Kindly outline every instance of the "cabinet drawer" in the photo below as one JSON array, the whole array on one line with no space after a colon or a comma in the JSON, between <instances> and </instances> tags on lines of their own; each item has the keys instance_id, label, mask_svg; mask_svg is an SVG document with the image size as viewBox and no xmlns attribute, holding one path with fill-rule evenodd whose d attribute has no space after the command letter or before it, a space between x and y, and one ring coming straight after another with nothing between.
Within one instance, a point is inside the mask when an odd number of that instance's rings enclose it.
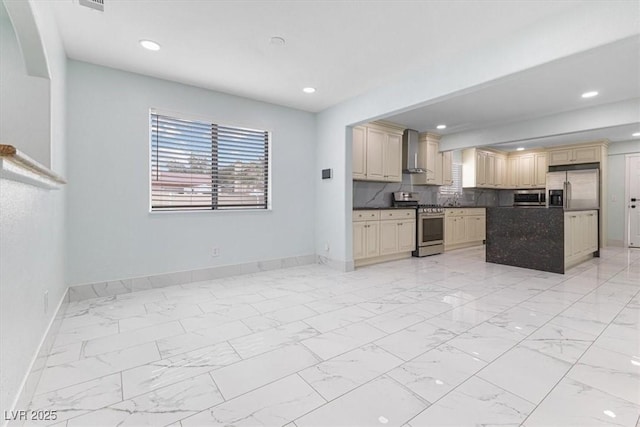
<instances>
[{"instance_id":1,"label":"cabinet drawer","mask_svg":"<svg viewBox=\"0 0 640 427\"><path fill-rule=\"evenodd\" d=\"M472 216L479 215L486 215L486 211L485 208L467 208L466 211L466 215L474 215Z\"/></svg>"},{"instance_id":2,"label":"cabinet drawer","mask_svg":"<svg viewBox=\"0 0 640 427\"><path fill-rule=\"evenodd\" d=\"M358 221L362 221L379 220L380 218L380 211L376 210L360 210L356 211L353 211L353 220L354 222Z\"/></svg>"},{"instance_id":3,"label":"cabinet drawer","mask_svg":"<svg viewBox=\"0 0 640 427\"><path fill-rule=\"evenodd\" d=\"M397 219L415 219L415 210L411 209L395 209L393 210L384 210L380 211L380 220Z\"/></svg>"},{"instance_id":4,"label":"cabinet drawer","mask_svg":"<svg viewBox=\"0 0 640 427\"><path fill-rule=\"evenodd\" d=\"M462 208L446 208L445 211L445 215L446 217L453 216L464 216L466 213L466 209Z\"/></svg>"}]
</instances>

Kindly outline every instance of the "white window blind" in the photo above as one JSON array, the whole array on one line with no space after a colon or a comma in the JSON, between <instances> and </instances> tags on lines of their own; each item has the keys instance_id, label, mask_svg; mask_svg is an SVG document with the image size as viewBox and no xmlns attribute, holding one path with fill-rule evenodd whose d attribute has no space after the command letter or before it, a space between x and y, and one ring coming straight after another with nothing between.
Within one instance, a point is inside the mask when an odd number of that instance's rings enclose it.
<instances>
[{"instance_id":1,"label":"white window blind","mask_svg":"<svg viewBox=\"0 0 640 427\"><path fill-rule=\"evenodd\" d=\"M462 193L462 164L453 162L452 165L452 174L453 184L449 186L439 186L439 193L442 195L453 195Z\"/></svg>"},{"instance_id":2,"label":"white window blind","mask_svg":"<svg viewBox=\"0 0 640 427\"><path fill-rule=\"evenodd\" d=\"M150 116L151 142L151 211L191 210L236 209L264 209L268 208L269 146L269 132L225 126L217 124L167 116L152 112Z\"/></svg>"}]
</instances>

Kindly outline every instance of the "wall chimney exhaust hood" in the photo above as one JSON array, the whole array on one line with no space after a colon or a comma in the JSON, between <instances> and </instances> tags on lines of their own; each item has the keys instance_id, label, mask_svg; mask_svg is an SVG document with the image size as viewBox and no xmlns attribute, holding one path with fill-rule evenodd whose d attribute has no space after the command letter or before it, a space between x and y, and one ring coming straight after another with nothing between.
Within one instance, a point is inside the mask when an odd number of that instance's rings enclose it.
<instances>
[{"instance_id":1,"label":"wall chimney exhaust hood","mask_svg":"<svg viewBox=\"0 0 640 427\"><path fill-rule=\"evenodd\" d=\"M403 172L411 174L425 173L428 171L424 168L419 166L419 135L417 130L406 129L403 134L402 156Z\"/></svg>"}]
</instances>

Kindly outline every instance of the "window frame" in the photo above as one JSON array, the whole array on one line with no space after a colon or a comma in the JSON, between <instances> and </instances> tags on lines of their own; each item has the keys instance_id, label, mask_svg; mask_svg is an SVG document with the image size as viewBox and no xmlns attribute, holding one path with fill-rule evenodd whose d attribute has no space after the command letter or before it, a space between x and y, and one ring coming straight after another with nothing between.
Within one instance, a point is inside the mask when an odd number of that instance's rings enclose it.
<instances>
[{"instance_id":1,"label":"window frame","mask_svg":"<svg viewBox=\"0 0 640 427\"><path fill-rule=\"evenodd\" d=\"M207 213L221 213L225 212L235 214L241 213L246 214L253 214L273 211L272 204L272 169L273 159L272 155L273 133L270 129L258 129L254 126L244 123L240 124L214 120L207 116L198 114L178 112L171 110L156 108L149 108L147 115L147 125L148 129L147 152L148 209L148 213L152 215L161 215ZM153 166L153 131L151 123L153 114L168 116L180 120L204 122L214 125L247 130L263 132L267 133L267 193L266 208L225 207L221 209L215 208L205 209L199 208L191 209L187 208L177 209L153 209L153 182L152 178Z\"/></svg>"}]
</instances>

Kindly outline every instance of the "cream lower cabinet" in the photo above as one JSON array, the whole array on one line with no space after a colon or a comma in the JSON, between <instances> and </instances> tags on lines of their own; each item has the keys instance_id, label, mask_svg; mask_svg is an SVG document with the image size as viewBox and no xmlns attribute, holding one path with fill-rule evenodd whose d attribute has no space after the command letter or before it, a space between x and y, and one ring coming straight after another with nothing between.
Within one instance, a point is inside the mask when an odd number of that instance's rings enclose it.
<instances>
[{"instance_id":1,"label":"cream lower cabinet","mask_svg":"<svg viewBox=\"0 0 640 427\"><path fill-rule=\"evenodd\" d=\"M353 255L354 259L359 259L375 257L380 255L379 237L380 231L380 212L375 209L370 211L354 211L353 218Z\"/></svg>"},{"instance_id":2,"label":"cream lower cabinet","mask_svg":"<svg viewBox=\"0 0 640 427\"><path fill-rule=\"evenodd\" d=\"M445 246L451 246L459 244L464 243L466 239L466 224L465 220L463 216L452 216L445 218Z\"/></svg>"},{"instance_id":3,"label":"cream lower cabinet","mask_svg":"<svg viewBox=\"0 0 640 427\"><path fill-rule=\"evenodd\" d=\"M391 209L389 210L361 210L353 212L353 257L356 266L371 264L408 257L415 248L416 237L415 232L416 223L414 209Z\"/></svg>"},{"instance_id":4,"label":"cream lower cabinet","mask_svg":"<svg viewBox=\"0 0 640 427\"><path fill-rule=\"evenodd\" d=\"M484 208L451 208L445 210L445 230L444 237L445 251L478 245L482 245L486 237L486 212Z\"/></svg>"},{"instance_id":5,"label":"cream lower cabinet","mask_svg":"<svg viewBox=\"0 0 640 427\"><path fill-rule=\"evenodd\" d=\"M594 252L598 251L598 212L594 210L589 211L577 211L565 212L564 217L564 240L565 268L572 266L587 259L592 257Z\"/></svg>"},{"instance_id":6,"label":"cream lower cabinet","mask_svg":"<svg viewBox=\"0 0 640 427\"><path fill-rule=\"evenodd\" d=\"M486 215L477 213L465 216L465 225L466 237L469 242L477 242L482 241L486 239Z\"/></svg>"},{"instance_id":7,"label":"cream lower cabinet","mask_svg":"<svg viewBox=\"0 0 640 427\"><path fill-rule=\"evenodd\" d=\"M415 220L392 220L380 221L380 255L385 255L394 254L400 252L413 251L415 248L415 227L416 225Z\"/></svg>"}]
</instances>

